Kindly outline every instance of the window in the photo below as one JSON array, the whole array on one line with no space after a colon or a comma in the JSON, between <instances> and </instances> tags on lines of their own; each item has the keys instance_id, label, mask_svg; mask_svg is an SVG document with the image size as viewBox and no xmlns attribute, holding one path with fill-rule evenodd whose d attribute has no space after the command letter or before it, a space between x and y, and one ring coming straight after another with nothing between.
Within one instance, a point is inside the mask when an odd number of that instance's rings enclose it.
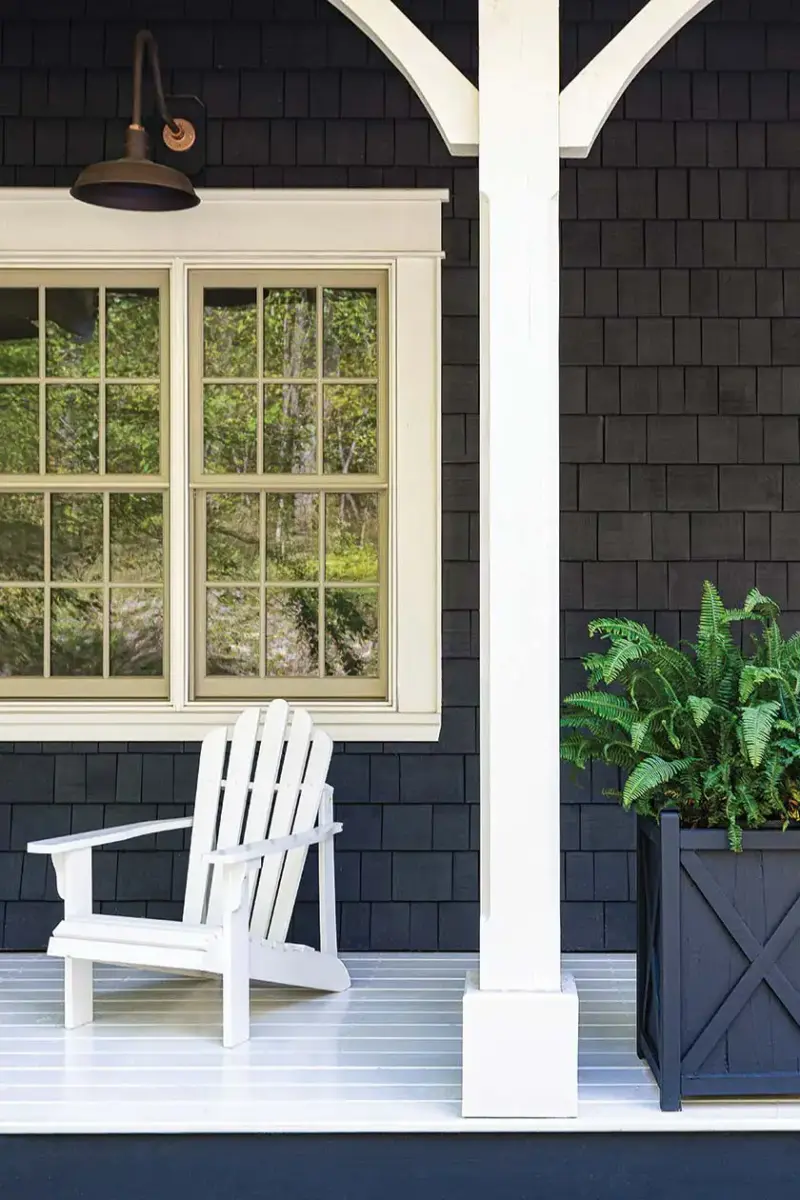
<instances>
[{"instance_id":1,"label":"window","mask_svg":"<svg viewBox=\"0 0 800 1200\"><path fill-rule=\"evenodd\" d=\"M0 694L23 697L165 697L165 578L166 574L165 515L168 496L168 404L162 364L167 360L165 274L53 272L0 274Z\"/></svg>"},{"instance_id":2,"label":"window","mask_svg":"<svg viewBox=\"0 0 800 1200\"><path fill-rule=\"evenodd\" d=\"M192 216L138 217L87 209L58 191L0 192L0 736L5 740L195 740L249 704L280 695L306 704L337 739L415 740L436 737L440 721L439 436L439 283L441 192L210 192ZM141 243L131 250L130 221Z\"/></svg>"},{"instance_id":3,"label":"window","mask_svg":"<svg viewBox=\"0 0 800 1200\"><path fill-rule=\"evenodd\" d=\"M388 448L386 401L386 273L283 272L190 276L191 472L195 521L194 665L197 696L386 697L385 627Z\"/></svg>"}]
</instances>

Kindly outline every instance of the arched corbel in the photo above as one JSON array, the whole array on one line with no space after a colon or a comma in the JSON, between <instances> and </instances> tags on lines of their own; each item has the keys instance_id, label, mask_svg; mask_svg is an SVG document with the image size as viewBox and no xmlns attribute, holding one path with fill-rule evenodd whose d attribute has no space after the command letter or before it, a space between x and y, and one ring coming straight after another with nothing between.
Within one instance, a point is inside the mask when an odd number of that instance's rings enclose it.
<instances>
[{"instance_id":1,"label":"arched corbel","mask_svg":"<svg viewBox=\"0 0 800 1200\"><path fill-rule=\"evenodd\" d=\"M475 156L478 152L478 93L476 88L454 65L397 7L393 0L328 0L376 44L408 81L424 105L440 133L451 154L458 156Z\"/></svg>"},{"instance_id":2,"label":"arched corbel","mask_svg":"<svg viewBox=\"0 0 800 1200\"><path fill-rule=\"evenodd\" d=\"M587 156L608 117L629 84L642 69L673 36L709 4L712 0L649 0L645 7L613 38L563 91L560 98L560 153L565 158L582 158Z\"/></svg>"}]
</instances>

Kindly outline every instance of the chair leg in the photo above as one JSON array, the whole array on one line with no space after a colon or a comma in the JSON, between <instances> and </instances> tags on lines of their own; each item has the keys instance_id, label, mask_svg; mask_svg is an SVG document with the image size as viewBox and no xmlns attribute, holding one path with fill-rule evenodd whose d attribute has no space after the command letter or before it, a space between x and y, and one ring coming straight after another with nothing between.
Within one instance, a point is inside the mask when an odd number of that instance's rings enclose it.
<instances>
[{"instance_id":1,"label":"chair leg","mask_svg":"<svg viewBox=\"0 0 800 1200\"><path fill-rule=\"evenodd\" d=\"M250 1039L250 989L249 964L245 956L240 956L241 961L227 963L222 975L223 1005L223 1047L232 1048ZM246 942L245 948L249 949Z\"/></svg>"},{"instance_id":2,"label":"chair leg","mask_svg":"<svg viewBox=\"0 0 800 1200\"><path fill-rule=\"evenodd\" d=\"M72 1029L91 1023L93 1019L93 962L67 957L64 961L65 1007L65 1029Z\"/></svg>"}]
</instances>

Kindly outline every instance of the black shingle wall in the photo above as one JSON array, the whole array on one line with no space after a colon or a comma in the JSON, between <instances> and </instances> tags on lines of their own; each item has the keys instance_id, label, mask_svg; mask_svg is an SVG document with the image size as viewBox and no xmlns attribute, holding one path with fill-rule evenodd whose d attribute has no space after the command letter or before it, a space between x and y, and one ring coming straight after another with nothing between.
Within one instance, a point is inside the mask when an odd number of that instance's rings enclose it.
<instances>
[{"instance_id":1,"label":"black shingle wall","mask_svg":"<svg viewBox=\"0 0 800 1200\"><path fill-rule=\"evenodd\" d=\"M795 614L800 602L800 232L800 10L792 0L717 0L632 84L587 163L565 163L562 190L563 628L565 689L580 683L586 621L599 612L635 613L672 638L691 635L700 582L711 576L732 601L756 580ZM207 186L446 186L452 192L445 219L443 428L444 728L439 745L351 745L336 757L333 776L345 829L336 851L344 947L472 949L477 941L477 180L474 160L451 160L416 97L372 45L322 0L6 0L0 6L0 185L64 186L86 162L118 152L129 106L130 50L135 29L146 21L158 34L170 91L202 95L208 110L208 166L198 183ZM193 794L198 748L175 745L43 745L0 746L0 927L6 947L41 947L60 910L44 863L21 853L28 838L184 811ZM633 942L633 829L630 819L602 795L615 773L597 768L582 787L565 777L562 791L565 949L628 949ZM152 845L96 854L96 894L104 909L177 916L186 858L180 833ZM564 0L564 75L568 79L641 4L627 0ZM477 72L476 0L403 0L402 6L464 71ZM314 919L313 878L308 878L294 932L305 938Z\"/></svg>"}]
</instances>

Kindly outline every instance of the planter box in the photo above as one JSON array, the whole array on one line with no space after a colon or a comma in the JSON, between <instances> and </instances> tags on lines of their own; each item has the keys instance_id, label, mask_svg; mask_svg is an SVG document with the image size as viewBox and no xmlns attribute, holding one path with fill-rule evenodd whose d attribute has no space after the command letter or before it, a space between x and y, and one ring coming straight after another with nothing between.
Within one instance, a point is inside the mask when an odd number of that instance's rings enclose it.
<instances>
[{"instance_id":1,"label":"planter box","mask_svg":"<svg viewBox=\"0 0 800 1200\"><path fill-rule=\"evenodd\" d=\"M664 812L659 823L638 819L637 1051L649 1064L660 1086L662 1111L678 1111L683 1097L754 1097L800 1095L800 831L765 830L744 833L742 854L730 852L726 830L682 830L677 812Z\"/></svg>"}]
</instances>

